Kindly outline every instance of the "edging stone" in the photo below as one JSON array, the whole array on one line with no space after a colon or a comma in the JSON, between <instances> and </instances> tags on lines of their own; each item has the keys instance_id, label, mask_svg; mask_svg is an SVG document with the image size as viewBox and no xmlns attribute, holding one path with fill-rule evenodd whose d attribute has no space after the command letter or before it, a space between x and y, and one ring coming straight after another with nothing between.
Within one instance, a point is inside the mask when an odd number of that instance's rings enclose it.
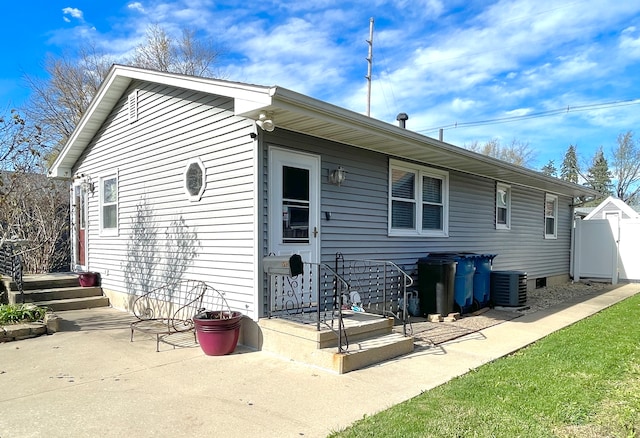
<instances>
[{"instance_id":1,"label":"edging stone","mask_svg":"<svg viewBox=\"0 0 640 438\"><path fill-rule=\"evenodd\" d=\"M46 334L52 334L58 331L60 318L53 313L47 311L43 322L33 322L0 326L0 342L9 342L32 338Z\"/></svg>"}]
</instances>

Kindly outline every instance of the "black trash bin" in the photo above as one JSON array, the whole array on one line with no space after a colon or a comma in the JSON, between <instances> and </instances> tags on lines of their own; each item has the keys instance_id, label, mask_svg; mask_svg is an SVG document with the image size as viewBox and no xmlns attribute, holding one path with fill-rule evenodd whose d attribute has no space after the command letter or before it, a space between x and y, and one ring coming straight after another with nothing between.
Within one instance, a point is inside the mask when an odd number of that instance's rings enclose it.
<instances>
[{"instance_id":1,"label":"black trash bin","mask_svg":"<svg viewBox=\"0 0 640 438\"><path fill-rule=\"evenodd\" d=\"M419 303L420 313L424 316L437 313L443 315L447 315L454 311L454 287L456 266L457 262L453 259L424 257L418 260L418 283Z\"/></svg>"},{"instance_id":2,"label":"black trash bin","mask_svg":"<svg viewBox=\"0 0 640 438\"><path fill-rule=\"evenodd\" d=\"M455 262L453 287L454 303L455 310L463 314L473 311L474 307L473 296L473 286L475 270L475 255L471 253L455 252L434 252L427 255L426 259L433 260L440 260L450 262Z\"/></svg>"}]
</instances>

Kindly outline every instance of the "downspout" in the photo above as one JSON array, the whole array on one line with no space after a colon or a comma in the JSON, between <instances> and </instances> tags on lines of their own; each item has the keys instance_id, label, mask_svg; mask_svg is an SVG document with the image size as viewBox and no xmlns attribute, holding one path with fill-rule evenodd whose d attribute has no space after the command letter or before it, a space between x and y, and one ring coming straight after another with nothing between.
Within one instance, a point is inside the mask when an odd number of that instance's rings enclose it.
<instances>
[{"instance_id":1,"label":"downspout","mask_svg":"<svg viewBox=\"0 0 640 438\"><path fill-rule=\"evenodd\" d=\"M576 240L577 222L579 219L576 214L575 207L572 203L571 208L571 212L572 222L570 240L570 277L574 282L578 280L575 279L576 265Z\"/></svg>"}]
</instances>

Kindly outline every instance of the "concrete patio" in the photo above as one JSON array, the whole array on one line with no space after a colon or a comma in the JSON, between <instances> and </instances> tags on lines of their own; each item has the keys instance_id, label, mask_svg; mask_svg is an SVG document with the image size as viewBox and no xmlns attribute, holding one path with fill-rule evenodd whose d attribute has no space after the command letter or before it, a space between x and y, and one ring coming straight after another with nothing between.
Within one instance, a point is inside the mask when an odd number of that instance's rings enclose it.
<instances>
[{"instance_id":1,"label":"concrete patio","mask_svg":"<svg viewBox=\"0 0 640 438\"><path fill-rule=\"evenodd\" d=\"M140 336L130 343L128 325L132 316L110 308L60 312L60 331L53 335L0 344L0 437L81 437L162 436L321 437L348 426L365 415L371 415L417 395L481 365L517 350L539 339L639 292L640 284L628 284L603 293L584 297L516 318L437 346L420 346L413 353L371 367L340 375L239 346L234 354L221 357L206 357L197 346L173 349L165 344L157 354L154 339Z\"/></svg>"}]
</instances>

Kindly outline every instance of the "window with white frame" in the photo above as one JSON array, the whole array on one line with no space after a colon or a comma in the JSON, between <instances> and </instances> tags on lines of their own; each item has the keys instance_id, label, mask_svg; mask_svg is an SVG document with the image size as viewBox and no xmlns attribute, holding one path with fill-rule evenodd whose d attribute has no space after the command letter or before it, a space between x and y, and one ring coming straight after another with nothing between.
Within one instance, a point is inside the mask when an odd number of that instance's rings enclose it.
<instances>
[{"instance_id":1,"label":"window with white frame","mask_svg":"<svg viewBox=\"0 0 640 438\"><path fill-rule=\"evenodd\" d=\"M553 239L557 238L557 224L558 202L558 197L554 195L549 194L545 194L544 215L544 219L545 239Z\"/></svg>"},{"instance_id":2,"label":"window with white frame","mask_svg":"<svg viewBox=\"0 0 640 438\"><path fill-rule=\"evenodd\" d=\"M202 161L198 158L195 158L188 161L184 173L184 178L185 190L187 195L191 201L199 201L203 194L205 187L205 174L206 170Z\"/></svg>"},{"instance_id":3,"label":"window with white frame","mask_svg":"<svg viewBox=\"0 0 640 438\"><path fill-rule=\"evenodd\" d=\"M100 199L101 205L101 233L107 235L116 235L118 232L118 180L117 175L106 176L101 178L101 195Z\"/></svg>"},{"instance_id":4,"label":"window with white frame","mask_svg":"<svg viewBox=\"0 0 640 438\"><path fill-rule=\"evenodd\" d=\"M511 188L508 184L498 183L496 185L496 210L495 214L496 224L496 229L510 229L511 213Z\"/></svg>"},{"instance_id":5,"label":"window with white frame","mask_svg":"<svg viewBox=\"0 0 640 438\"><path fill-rule=\"evenodd\" d=\"M448 173L443 171L396 160L390 160L389 185L389 235L420 235L445 237L448 233Z\"/></svg>"}]
</instances>

